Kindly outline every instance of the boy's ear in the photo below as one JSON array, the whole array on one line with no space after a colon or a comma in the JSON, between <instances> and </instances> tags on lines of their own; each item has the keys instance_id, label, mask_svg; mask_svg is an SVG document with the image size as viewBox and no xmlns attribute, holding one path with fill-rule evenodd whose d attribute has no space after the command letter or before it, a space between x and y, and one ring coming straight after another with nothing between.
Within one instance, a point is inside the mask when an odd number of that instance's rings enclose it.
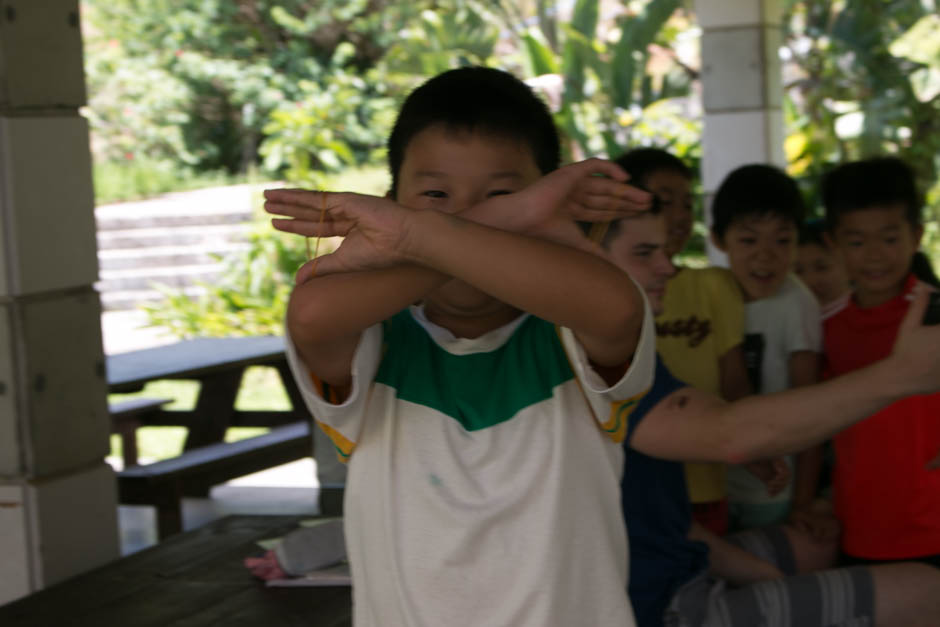
<instances>
[{"instance_id":1,"label":"boy's ear","mask_svg":"<svg viewBox=\"0 0 940 627\"><path fill-rule=\"evenodd\" d=\"M832 234L827 230L822 233L823 241L827 248L834 249L836 246L835 240L833 238Z\"/></svg>"},{"instance_id":2,"label":"boy's ear","mask_svg":"<svg viewBox=\"0 0 940 627\"><path fill-rule=\"evenodd\" d=\"M923 224L918 224L913 230L915 249L919 249L920 245L920 242L924 232L924 228Z\"/></svg>"},{"instance_id":3,"label":"boy's ear","mask_svg":"<svg viewBox=\"0 0 940 627\"><path fill-rule=\"evenodd\" d=\"M713 245L721 251L725 253L727 252L723 242L723 238L713 231L709 231L709 236L711 241Z\"/></svg>"}]
</instances>

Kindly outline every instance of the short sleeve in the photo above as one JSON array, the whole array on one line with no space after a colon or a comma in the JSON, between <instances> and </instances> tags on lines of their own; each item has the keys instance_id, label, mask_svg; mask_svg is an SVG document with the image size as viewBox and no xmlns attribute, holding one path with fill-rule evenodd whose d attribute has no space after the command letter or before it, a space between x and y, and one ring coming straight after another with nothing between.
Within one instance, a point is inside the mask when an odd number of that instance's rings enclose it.
<instances>
[{"instance_id":1,"label":"short sleeve","mask_svg":"<svg viewBox=\"0 0 940 627\"><path fill-rule=\"evenodd\" d=\"M742 294L732 274L725 268L710 268L704 271L706 278L707 301L711 312L710 318L713 324L716 355L720 357L725 355L728 351L742 344L743 340L745 324L745 310Z\"/></svg>"},{"instance_id":2,"label":"short sleeve","mask_svg":"<svg viewBox=\"0 0 940 627\"><path fill-rule=\"evenodd\" d=\"M629 418L627 440L631 439L636 428L651 410L667 397L678 390L688 387L687 384L675 378L658 356L656 360L654 380L650 390L638 404L636 410L632 412Z\"/></svg>"},{"instance_id":3,"label":"short sleeve","mask_svg":"<svg viewBox=\"0 0 940 627\"><path fill-rule=\"evenodd\" d=\"M791 296L786 319L786 348L789 353L804 351L822 352L822 320L820 307L815 297L805 285L796 277L791 274Z\"/></svg>"},{"instance_id":4,"label":"short sleeve","mask_svg":"<svg viewBox=\"0 0 940 627\"><path fill-rule=\"evenodd\" d=\"M329 387L310 372L300 357L292 340L288 335L286 341L288 362L295 380L306 404L318 425L331 439L341 460L347 461L354 449L361 433L370 389L380 363L383 337L382 324L377 324L363 331L353 357L351 372L352 382L348 397L341 402Z\"/></svg>"},{"instance_id":5,"label":"short sleeve","mask_svg":"<svg viewBox=\"0 0 940 627\"><path fill-rule=\"evenodd\" d=\"M653 383L656 358L655 346L656 338L652 312L643 290L637 286L643 298L643 321L639 338L630 365L620 380L610 386L594 371L583 348L570 329L561 328L561 336L563 345L578 380L602 429L616 441L622 441L626 434L627 420L630 412L648 391Z\"/></svg>"}]
</instances>

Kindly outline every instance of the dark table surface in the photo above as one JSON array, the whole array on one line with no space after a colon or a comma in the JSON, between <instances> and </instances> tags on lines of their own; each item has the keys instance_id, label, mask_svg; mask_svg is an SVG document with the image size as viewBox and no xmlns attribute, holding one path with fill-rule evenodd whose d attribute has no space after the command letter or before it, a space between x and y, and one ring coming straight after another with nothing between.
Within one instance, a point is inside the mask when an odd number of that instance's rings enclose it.
<instances>
[{"instance_id":1,"label":"dark table surface","mask_svg":"<svg viewBox=\"0 0 940 627\"><path fill-rule=\"evenodd\" d=\"M351 589L347 587L319 587L267 588L242 565L243 558L261 553L257 540L281 536L295 528L303 516L229 516L199 529L181 534L150 548L38 592L0 608L0 624L4 627L151 627L266 626L341 627L351 625Z\"/></svg>"},{"instance_id":2,"label":"dark table surface","mask_svg":"<svg viewBox=\"0 0 940 627\"><path fill-rule=\"evenodd\" d=\"M107 356L107 381L111 392L136 391L149 381L172 378L189 378L198 379L214 373L284 360L285 339L281 336L251 336L224 338L198 338L161 346Z\"/></svg>"}]
</instances>

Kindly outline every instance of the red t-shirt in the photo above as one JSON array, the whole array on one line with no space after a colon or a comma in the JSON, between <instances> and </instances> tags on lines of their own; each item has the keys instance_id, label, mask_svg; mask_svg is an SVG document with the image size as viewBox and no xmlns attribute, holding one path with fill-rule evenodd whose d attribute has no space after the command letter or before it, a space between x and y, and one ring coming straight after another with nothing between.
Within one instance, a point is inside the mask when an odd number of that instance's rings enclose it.
<instances>
[{"instance_id":1,"label":"red t-shirt","mask_svg":"<svg viewBox=\"0 0 940 627\"><path fill-rule=\"evenodd\" d=\"M836 457L834 480L835 511L843 526L842 548L845 552L855 557L886 560L909 558L940 554L940 470L927 471L924 465L940 451L940 393L928 396L913 396L894 403L842 432L834 438ZM843 308L824 320L824 347L829 375L836 376L864 367L889 355L900 324L909 306L908 295L917 282L913 275L908 278L901 295L877 307L862 309L851 298Z\"/></svg>"}]
</instances>

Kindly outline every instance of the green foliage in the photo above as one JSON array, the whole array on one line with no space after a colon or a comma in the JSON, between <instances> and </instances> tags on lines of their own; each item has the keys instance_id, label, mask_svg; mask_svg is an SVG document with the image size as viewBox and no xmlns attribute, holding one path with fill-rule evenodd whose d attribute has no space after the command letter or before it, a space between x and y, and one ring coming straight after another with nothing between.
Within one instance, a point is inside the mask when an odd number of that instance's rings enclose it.
<instances>
[{"instance_id":1,"label":"green foliage","mask_svg":"<svg viewBox=\"0 0 940 627\"><path fill-rule=\"evenodd\" d=\"M789 0L786 17L786 46L797 77L788 84L785 112L789 134L786 145L791 174L800 177L814 205L818 206L818 184L823 173L838 163L877 154L896 154L915 167L921 188L927 190L927 244L939 253L940 241L930 223L940 218L940 188L937 183L940 166L940 39L936 7L920 0L896 0L888 3L880 0Z\"/></svg>"},{"instance_id":2,"label":"green foliage","mask_svg":"<svg viewBox=\"0 0 940 627\"><path fill-rule=\"evenodd\" d=\"M294 273L306 260L305 242L301 237L272 232L269 224L259 224L249 236L249 251L243 256L230 259L221 278L212 284L203 283L204 295L195 298L177 289L155 286L164 293L165 301L159 304L144 306L151 325L164 327L175 336L182 338L207 336L260 335L281 333ZM328 247L321 246L320 253L328 252Z\"/></svg>"},{"instance_id":3,"label":"green foliage","mask_svg":"<svg viewBox=\"0 0 940 627\"><path fill-rule=\"evenodd\" d=\"M253 172L244 175L234 176L222 171L195 172L190 168L179 165L169 160L156 160L142 158L97 162L93 164L93 174L96 204L103 204L149 197L173 191L251 182L255 179Z\"/></svg>"},{"instance_id":4,"label":"green foliage","mask_svg":"<svg viewBox=\"0 0 940 627\"><path fill-rule=\"evenodd\" d=\"M154 286L164 294L163 302L144 306L150 326L162 327L178 338L213 336L273 335L282 334L287 304L296 271L307 259L308 250L304 238L274 231L266 215L257 218L248 236L249 248L244 254L227 260L221 278L211 283L202 283L203 295L196 297L174 288ZM383 169L353 169L332 177L326 182L330 188L380 195L388 188L388 177ZM328 254L338 243L333 239L324 239L319 246L318 254Z\"/></svg>"}]
</instances>

